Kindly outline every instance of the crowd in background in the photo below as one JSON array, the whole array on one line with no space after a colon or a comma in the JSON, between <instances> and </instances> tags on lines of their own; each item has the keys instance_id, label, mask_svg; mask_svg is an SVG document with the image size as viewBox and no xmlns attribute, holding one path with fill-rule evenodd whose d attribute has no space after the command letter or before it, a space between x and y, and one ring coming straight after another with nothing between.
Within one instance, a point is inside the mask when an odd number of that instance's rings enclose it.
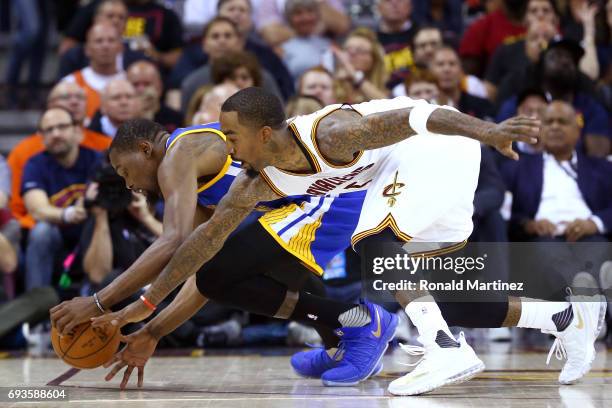
<instances>
[{"instance_id":1,"label":"crowd in background","mask_svg":"<svg viewBox=\"0 0 612 408\"><path fill-rule=\"evenodd\" d=\"M542 119L542 140L537 146L517 145L522 158L512 163L486 147L482 147L481 175L475 197L473 241L609 242L612 230L612 164L606 158L612 154L612 1L564 0L110 0L80 1L13 0L1 6L12 33L4 81L6 109L36 108L37 101L44 100L36 132L23 138L0 162L0 302L8 302L41 287L53 287L60 299L90 295L126 269L161 232L160 212L164 202L128 192L103 156L120 124L134 118L151 118L168 130L218 120L221 104L236 91L251 86L264 87L284 101L288 117L312 112L333 103L354 104L374 99L408 96L450 106L487 121L499 122L520 113ZM213 305L186 324L167 343L176 346L281 342L292 332L295 345L312 338L306 328L253 320L238 312ZM327 266L326 279L331 294L353 300L359 296L359 259L349 249ZM60 30L57 80L49 90L41 82L51 30ZM1 333L6 344L18 344L19 330Z\"/></svg>"}]
</instances>

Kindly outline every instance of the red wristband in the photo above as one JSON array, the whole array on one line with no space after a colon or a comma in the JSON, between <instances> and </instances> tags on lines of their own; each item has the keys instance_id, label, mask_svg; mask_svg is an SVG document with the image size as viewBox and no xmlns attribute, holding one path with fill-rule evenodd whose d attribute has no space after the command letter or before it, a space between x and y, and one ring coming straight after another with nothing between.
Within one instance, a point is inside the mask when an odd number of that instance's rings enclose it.
<instances>
[{"instance_id":1,"label":"red wristband","mask_svg":"<svg viewBox=\"0 0 612 408\"><path fill-rule=\"evenodd\" d=\"M141 295L140 298L145 305L146 306L152 311L154 311L156 310L156 306L149 301L149 300L144 297L144 295Z\"/></svg>"}]
</instances>

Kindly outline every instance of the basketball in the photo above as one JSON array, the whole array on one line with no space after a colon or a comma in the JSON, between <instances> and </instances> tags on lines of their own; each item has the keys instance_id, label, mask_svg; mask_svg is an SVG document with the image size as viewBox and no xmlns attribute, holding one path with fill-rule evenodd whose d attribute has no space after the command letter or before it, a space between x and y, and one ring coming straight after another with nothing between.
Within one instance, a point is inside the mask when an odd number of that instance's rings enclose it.
<instances>
[{"instance_id":1,"label":"basketball","mask_svg":"<svg viewBox=\"0 0 612 408\"><path fill-rule=\"evenodd\" d=\"M60 337L55 327L52 327L51 335L51 339L54 351L64 362L76 368L83 369L89 369L98 367L109 361L116 352L118 348L120 340L120 332L117 327L109 325L98 327L92 327L88 321L75 327L67 335Z\"/></svg>"}]
</instances>

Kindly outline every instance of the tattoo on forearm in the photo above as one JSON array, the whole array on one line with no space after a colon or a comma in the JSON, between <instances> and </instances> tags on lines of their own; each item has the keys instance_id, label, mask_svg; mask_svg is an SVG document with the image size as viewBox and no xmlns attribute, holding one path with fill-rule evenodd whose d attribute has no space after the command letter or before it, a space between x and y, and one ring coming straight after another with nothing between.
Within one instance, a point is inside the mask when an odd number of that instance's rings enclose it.
<instances>
[{"instance_id":1,"label":"tattoo on forearm","mask_svg":"<svg viewBox=\"0 0 612 408\"><path fill-rule=\"evenodd\" d=\"M147 296L150 301L157 304L182 282L197 271L203 264L211 259L222 247L229 234L245 219L259 201L266 201L278 198L260 178L252 179L242 173L237 177L227 195L222 199L210 220L197 228L180 247L148 291Z\"/></svg>"}]
</instances>

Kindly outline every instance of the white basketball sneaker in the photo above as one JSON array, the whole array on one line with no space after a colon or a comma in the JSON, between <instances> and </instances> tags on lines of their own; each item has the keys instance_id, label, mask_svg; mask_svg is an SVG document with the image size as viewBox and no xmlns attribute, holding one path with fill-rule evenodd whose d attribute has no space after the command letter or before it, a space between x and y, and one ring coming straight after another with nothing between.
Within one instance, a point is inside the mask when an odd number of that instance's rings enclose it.
<instances>
[{"instance_id":1,"label":"white basketball sneaker","mask_svg":"<svg viewBox=\"0 0 612 408\"><path fill-rule=\"evenodd\" d=\"M564 384L571 384L576 382L589 371L596 354L594 346L595 341L605 319L606 303L601 296L594 296L586 297L575 296L571 303L571 314L572 319L569 325L562 331L541 330L545 333L553 334L556 338L552 346L547 359L548 365L553 354L560 360L566 358L567 360L559 376L559 383Z\"/></svg>"},{"instance_id":2,"label":"white basketball sneaker","mask_svg":"<svg viewBox=\"0 0 612 408\"><path fill-rule=\"evenodd\" d=\"M463 382L468 380L480 372L484 370L485 366L465 340L463 332L459 334L459 342L450 337L444 332L439 330L435 341L422 347L402 344L401 346L408 354L424 356L416 363L407 365L416 365L413 371L391 382L388 388L389 392L394 395L417 395L429 392L441 386Z\"/></svg>"}]
</instances>

